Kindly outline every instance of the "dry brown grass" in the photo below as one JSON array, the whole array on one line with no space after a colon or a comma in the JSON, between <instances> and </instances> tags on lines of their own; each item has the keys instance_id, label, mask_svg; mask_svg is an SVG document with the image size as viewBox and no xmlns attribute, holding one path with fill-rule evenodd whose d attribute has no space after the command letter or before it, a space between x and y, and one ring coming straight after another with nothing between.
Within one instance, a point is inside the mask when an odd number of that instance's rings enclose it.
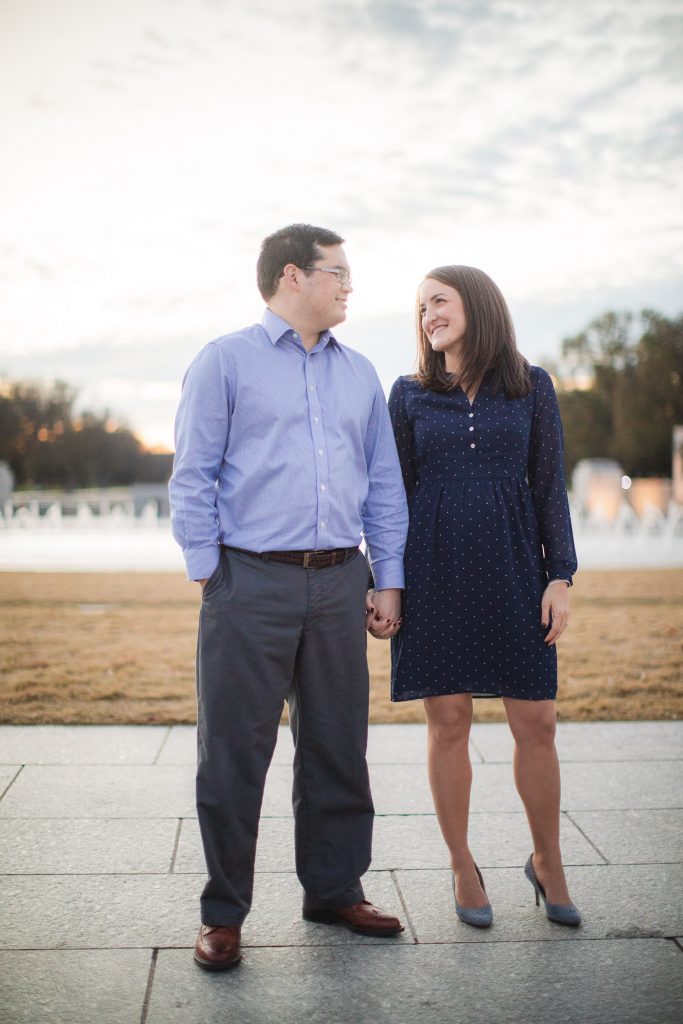
<instances>
[{"instance_id":1,"label":"dry brown grass","mask_svg":"<svg viewBox=\"0 0 683 1024\"><path fill-rule=\"evenodd\" d=\"M18 723L174 723L195 721L194 674L195 635L199 590L176 574L32 574L0 573L0 721ZM558 712L562 720L679 719L683 712L682 664L683 632L683 570L582 572L574 589L572 624L560 646L560 681ZM392 704L388 698L389 644L370 639L371 722L424 721L421 701ZM475 701L478 721L503 720L501 701Z\"/></svg>"}]
</instances>

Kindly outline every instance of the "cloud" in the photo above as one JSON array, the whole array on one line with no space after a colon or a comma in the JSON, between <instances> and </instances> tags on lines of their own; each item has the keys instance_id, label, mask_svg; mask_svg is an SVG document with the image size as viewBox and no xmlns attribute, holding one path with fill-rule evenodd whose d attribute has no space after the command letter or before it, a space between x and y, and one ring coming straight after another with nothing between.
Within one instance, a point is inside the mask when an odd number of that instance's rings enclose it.
<instances>
[{"instance_id":1,"label":"cloud","mask_svg":"<svg viewBox=\"0 0 683 1024\"><path fill-rule=\"evenodd\" d=\"M183 372L174 345L194 350L206 339L259 316L253 266L261 237L280 224L303 219L336 227L348 239L356 283L354 314L368 323L409 317L415 283L429 266L459 261L488 268L514 302L555 303L570 295L590 306L594 289L630 288L635 305L661 280L683 273L683 227L673 213L680 203L683 169L681 63L683 24L679 0L577 0L571 5L548 0L302 0L294 7L271 0L194 3L145 0L124 7L72 0L36 21L34 3L14 4L0 19L12 39L12 58L3 69L0 120L13 143L4 156L0 177L6 211L0 231L0 273L13 284L0 316L0 349L13 353L85 351L83 366L108 378L118 345L126 346L130 379L139 372L136 345L147 353L168 344L169 366Z\"/></svg>"}]
</instances>

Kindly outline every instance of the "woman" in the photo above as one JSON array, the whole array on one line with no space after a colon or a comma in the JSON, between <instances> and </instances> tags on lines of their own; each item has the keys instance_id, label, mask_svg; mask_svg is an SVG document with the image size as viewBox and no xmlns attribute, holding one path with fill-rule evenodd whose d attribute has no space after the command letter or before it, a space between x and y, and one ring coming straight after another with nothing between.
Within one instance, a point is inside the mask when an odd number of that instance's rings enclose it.
<instances>
[{"instance_id":1,"label":"woman","mask_svg":"<svg viewBox=\"0 0 683 1024\"><path fill-rule=\"evenodd\" d=\"M492 924L492 910L467 838L472 771L468 753L473 697L502 697L515 744L513 763L515 783L526 810L534 847L524 871L551 920L576 927L582 920L567 891L559 844L560 776L555 743L556 643L568 624L570 588L576 562L564 477L562 432L556 396L548 373L527 363L517 349L510 315L500 290L484 272L467 266L446 266L431 271L420 286L417 311L418 373L395 382L389 404L411 510L402 627L392 640L392 700L423 699L427 718L429 779L438 820L451 856L456 913L463 922L483 928Z\"/></svg>"}]
</instances>

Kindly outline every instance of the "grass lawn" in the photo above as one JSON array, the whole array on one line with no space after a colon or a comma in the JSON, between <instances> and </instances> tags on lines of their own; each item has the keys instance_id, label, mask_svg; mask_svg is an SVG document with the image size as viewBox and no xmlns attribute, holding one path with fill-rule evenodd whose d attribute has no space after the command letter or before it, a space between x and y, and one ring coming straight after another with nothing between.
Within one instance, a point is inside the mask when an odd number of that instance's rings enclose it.
<instances>
[{"instance_id":1,"label":"grass lawn","mask_svg":"<svg viewBox=\"0 0 683 1024\"><path fill-rule=\"evenodd\" d=\"M199 588L175 574L124 574L0 573L0 721L6 723L179 723L195 721L194 659ZM671 719L683 716L683 570L580 572L573 590L572 622L559 646L560 675L558 713L564 721ZM421 701L392 704L388 698L389 644L369 638L372 723L424 721ZM503 721L502 702L497 700L475 701L477 721Z\"/></svg>"}]
</instances>

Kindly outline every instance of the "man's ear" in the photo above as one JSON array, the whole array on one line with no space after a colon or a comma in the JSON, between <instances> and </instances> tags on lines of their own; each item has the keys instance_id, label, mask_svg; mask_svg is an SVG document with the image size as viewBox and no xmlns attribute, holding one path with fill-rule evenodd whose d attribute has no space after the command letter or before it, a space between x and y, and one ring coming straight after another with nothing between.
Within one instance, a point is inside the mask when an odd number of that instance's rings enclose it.
<instances>
[{"instance_id":1,"label":"man's ear","mask_svg":"<svg viewBox=\"0 0 683 1024\"><path fill-rule=\"evenodd\" d=\"M290 288L297 291L299 290L300 286L299 282L303 273L299 267L292 263L285 265L283 272L283 277L286 285Z\"/></svg>"}]
</instances>

